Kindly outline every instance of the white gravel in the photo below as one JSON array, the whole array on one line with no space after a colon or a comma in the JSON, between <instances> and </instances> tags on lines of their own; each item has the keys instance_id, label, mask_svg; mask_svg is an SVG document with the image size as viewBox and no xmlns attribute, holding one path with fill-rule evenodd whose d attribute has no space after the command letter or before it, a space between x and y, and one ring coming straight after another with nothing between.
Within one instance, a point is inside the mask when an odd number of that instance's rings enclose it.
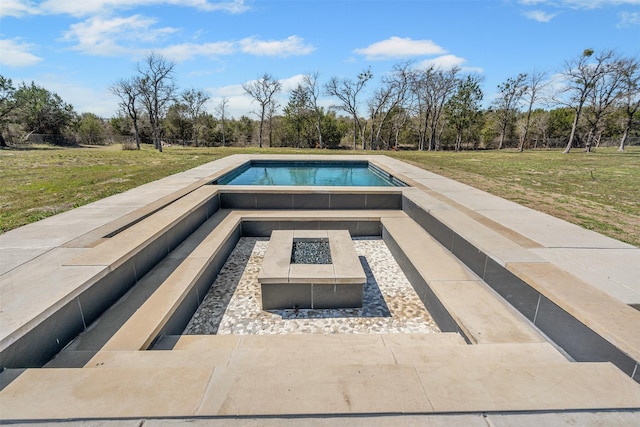
<instances>
[{"instance_id":1,"label":"white gravel","mask_svg":"<svg viewBox=\"0 0 640 427\"><path fill-rule=\"evenodd\" d=\"M359 309L292 310L262 311L261 306L261 292L257 278L269 239L242 237L228 259L203 302L185 329L184 334L266 334L333 333L435 333L440 331L381 238L357 238L353 240L367 277L364 292L363 307Z\"/></svg>"}]
</instances>

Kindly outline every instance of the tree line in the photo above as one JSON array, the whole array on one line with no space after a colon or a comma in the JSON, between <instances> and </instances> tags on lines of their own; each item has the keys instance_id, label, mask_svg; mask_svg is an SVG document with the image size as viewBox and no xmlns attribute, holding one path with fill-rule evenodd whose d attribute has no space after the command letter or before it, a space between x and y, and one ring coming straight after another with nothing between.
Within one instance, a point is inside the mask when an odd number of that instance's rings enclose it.
<instances>
[{"instance_id":1,"label":"tree line","mask_svg":"<svg viewBox=\"0 0 640 427\"><path fill-rule=\"evenodd\" d=\"M495 98L486 109L482 107L483 93L481 76L457 68L443 69L437 67L417 68L413 62L398 63L372 88L374 77L369 68L352 78L331 77L322 85L318 73L306 74L288 94L288 104L281 106L282 83L268 72L242 86L255 105L253 116L229 117L227 97L220 100L211 113L206 107L210 98L204 90L194 88L178 90L174 63L153 52L137 65L135 74L114 83L109 90L119 98L119 112L108 121L90 113L79 115L56 94L33 83L14 86L12 80L0 75L0 145L7 146L5 135L25 139L32 134L50 134L52 142L66 141L72 134L77 142L92 144L131 139L131 148L139 148L141 143L150 143L161 152L163 143L212 146L281 146L319 148L450 150L515 148L564 147L564 153L581 146L589 151L605 142L615 142L622 151L630 139L640 137L640 62L638 58L621 56L612 50L595 51L588 49L566 62L554 77L538 71L511 76L498 85ZM336 103L328 107L323 106L323 96Z\"/></svg>"}]
</instances>

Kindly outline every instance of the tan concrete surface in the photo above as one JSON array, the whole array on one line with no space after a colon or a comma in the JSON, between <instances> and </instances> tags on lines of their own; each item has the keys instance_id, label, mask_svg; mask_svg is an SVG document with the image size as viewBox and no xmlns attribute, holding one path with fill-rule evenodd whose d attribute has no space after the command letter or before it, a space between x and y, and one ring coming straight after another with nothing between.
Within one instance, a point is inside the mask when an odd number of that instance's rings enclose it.
<instances>
[{"instance_id":1,"label":"tan concrete surface","mask_svg":"<svg viewBox=\"0 0 640 427\"><path fill-rule=\"evenodd\" d=\"M0 277L0 300L2 308L0 312L0 350L5 348L14 341L37 325L44 318L74 299L84 284L101 277L108 272L101 266L77 266L60 268L60 265L70 259L83 253L85 249L56 248L49 251L35 259L28 262L21 268L10 271ZM51 286L52 281L57 286Z\"/></svg>"},{"instance_id":2,"label":"tan concrete surface","mask_svg":"<svg viewBox=\"0 0 640 427\"><path fill-rule=\"evenodd\" d=\"M177 222L187 216L191 211L205 203L215 194L215 190L210 186L205 186L194 191L154 214L135 224L87 251L80 256L70 261L65 265L104 265L114 269L151 242L157 239Z\"/></svg>"},{"instance_id":3,"label":"tan concrete surface","mask_svg":"<svg viewBox=\"0 0 640 427\"><path fill-rule=\"evenodd\" d=\"M458 281L436 281L428 282L431 288L456 321L467 337L475 343L517 343L540 342L545 341L541 334L522 316L502 299L497 298L487 285L478 280Z\"/></svg>"},{"instance_id":4,"label":"tan concrete surface","mask_svg":"<svg viewBox=\"0 0 640 427\"><path fill-rule=\"evenodd\" d=\"M0 392L0 408L2 408L2 419L61 419L139 417L159 415L170 416L192 416L198 414L200 404L213 372L213 368L182 368L164 369L135 367L137 368L71 369L39 369L27 370L17 379Z\"/></svg>"},{"instance_id":5,"label":"tan concrete surface","mask_svg":"<svg viewBox=\"0 0 640 427\"><path fill-rule=\"evenodd\" d=\"M453 369L443 369L428 365L416 366L417 371L424 384L427 395L435 411L447 412L463 407L468 411L478 411L491 407L493 411L525 410L548 410L624 408L640 408L640 385L632 381L619 381L621 373L612 365L604 363L557 364L528 364L520 366L486 364L462 364Z\"/></svg>"},{"instance_id":6,"label":"tan concrete surface","mask_svg":"<svg viewBox=\"0 0 640 427\"><path fill-rule=\"evenodd\" d=\"M391 347L396 363L419 365L427 364L432 365L440 365L442 369L446 369L450 366L465 365L476 365L485 361L489 361L496 366L504 366L521 364L570 363L559 351L547 343L515 343L467 345L463 343L464 348L446 343L435 345L434 340L429 340L431 344L418 346L407 343L405 338L399 345ZM436 334L435 337L453 334ZM388 342L387 335L384 342Z\"/></svg>"},{"instance_id":7,"label":"tan concrete surface","mask_svg":"<svg viewBox=\"0 0 640 427\"><path fill-rule=\"evenodd\" d=\"M268 247L257 280L262 284L357 284L361 285L366 282L366 275L356 254L355 247L347 230L274 230L271 234ZM331 254L331 264L295 264L291 262L293 246L296 239L323 239L328 240ZM296 217L296 213L289 217Z\"/></svg>"},{"instance_id":8,"label":"tan concrete surface","mask_svg":"<svg viewBox=\"0 0 640 427\"><path fill-rule=\"evenodd\" d=\"M238 335L208 335L204 336L192 335L181 335L173 348L175 350L181 350L204 351L212 349L226 349L231 350L239 347L242 337Z\"/></svg>"},{"instance_id":9,"label":"tan concrete surface","mask_svg":"<svg viewBox=\"0 0 640 427\"><path fill-rule=\"evenodd\" d=\"M640 286L636 285L640 282L640 249L564 248L544 248L532 250L535 254L565 270L574 276L596 287L606 293L628 304L635 304L637 309L640 309Z\"/></svg>"},{"instance_id":10,"label":"tan concrete surface","mask_svg":"<svg viewBox=\"0 0 640 427\"><path fill-rule=\"evenodd\" d=\"M199 414L206 415L271 414L361 413L373 411L381 413L392 412L432 412L432 408L425 394L420 380L414 367L405 365L393 365L365 366L355 365L329 366L322 369L311 369L307 365L296 364L287 366L279 366L266 370L258 366L248 366L223 368L217 369L212 379L210 391L204 398Z\"/></svg>"},{"instance_id":11,"label":"tan concrete surface","mask_svg":"<svg viewBox=\"0 0 640 427\"><path fill-rule=\"evenodd\" d=\"M543 262L545 261L530 250L532 245L526 244L524 245L512 236L505 236L504 233L498 233L493 229L486 225L478 222L476 218L472 218L462 212L455 210L434 210L432 215L460 235L467 241L486 254L490 254L491 258L503 266L508 262Z\"/></svg>"},{"instance_id":12,"label":"tan concrete surface","mask_svg":"<svg viewBox=\"0 0 640 427\"><path fill-rule=\"evenodd\" d=\"M292 414L393 412L394 416L349 418L349 422L419 423L473 425L478 421L495 425L553 423L564 425L579 423L634 425L640 414L623 408L640 408L640 386L609 363L572 363L522 325L528 325L437 242L416 232L413 221L402 211L270 211L221 212L220 223L198 231L220 238L242 219L282 221L342 220L383 221L431 284L477 345L466 346L457 334L438 334L433 337L379 335L360 340L350 337L263 337L259 339L231 336L181 337L172 351L133 351L146 346L199 270L195 264L209 258L217 243L183 246L170 255L176 268L169 286L151 297L136 320L113 337L127 344L97 353L85 369L28 369L0 392L0 420L178 416L181 420L146 420L144 425L168 425L196 416L254 414ZM634 359L640 360L640 313L624 304L640 304L640 250L394 159L364 155L356 159L371 161L418 187L389 189L359 188L360 193L402 192L445 224ZM4 347L95 279L174 223L184 212L225 187L202 185L256 156L238 154L0 235L0 338ZM284 192L348 192L354 190L312 186L280 188ZM163 206L160 211L108 240L103 236ZM476 412L468 415L404 416L401 412ZM334 425L335 418L304 416L309 425ZM535 411L531 414L478 414L487 411ZM352 155L321 155L317 159L354 159ZM232 191L256 192L273 190L244 187ZM589 412L566 413L567 408ZM165 205L185 194L189 194L171 205ZM263 159L283 158L266 155Z\"/></svg>"},{"instance_id":13,"label":"tan concrete surface","mask_svg":"<svg viewBox=\"0 0 640 427\"><path fill-rule=\"evenodd\" d=\"M336 278L333 265L329 264L290 264L288 278L288 283L293 285L298 284L307 284L311 283L316 284L336 284Z\"/></svg>"},{"instance_id":14,"label":"tan concrete surface","mask_svg":"<svg viewBox=\"0 0 640 427\"><path fill-rule=\"evenodd\" d=\"M333 427L337 425L353 427L384 427L391 426L414 427L485 427L489 426L504 427L510 426L532 427L547 426L636 427L640 412L632 410L624 411L563 411L527 413L447 414L405 414L365 416L361 415L347 416L342 415L306 417L267 417L245 418L223 417L216 418L208 417L199 418L165 419L104 420L91 420L38 423L44 427L60 426L83 427L138 427L142 424L146 427L172 427L181 426L186 423L194 427L298 427L302 425L312 427ZM28 427L34 424L17 423L15 427Z\"/></svg>"},{"instance_id":15,"label":"tan concrete surface","mask_svg":"<svg viewBox=\"0 0 640 427\"><path fill-rule=\"evenodd\" d=\"M215 230L182 261L163 283L145 302L104 346L103 350L139 350L146 349L156 337L179 305L187 296L197 280L232 231L238 226L240 219L233 215L228 215Z\"/></svg>"},{"instance_id":16,"label":"tan concrete surface","mask_svg":"<svg viewBox=\"0 0 640 427\"><path fill-rule=\"evenodd\" d=\"M396 218L392 220L382 219L382 224L394 238L403 251L412 261L415 267L428 282L440 280L476 280L477 276L458 260L438 242L412 220L408 218Z\"/></svg>"},{"instance_id":17,"label":"tan concrete surface","mask_svg":"<svg viewBox=\"0 0 640 427\"><path fill-rule=\"evenodd\" d=\"M109 368L132 369L143 369L151 367L168 369L185 368L200 368L223 367L228 365L232 354L232 350L223 348L221 349L208 349L204 351L171 350L171 351L160 350L142 351L101 351L86 364L84 368Z\"/></svg>"},{"instance_id":18,"label":"tan concrete surface","mask_svg":"<svg viewBox=\"0 0 640 427\"><path fill-rule=\"evenodd\" d=\"M494 219L507 227L512 228L543 246L551 248L557 247L614 249L619 248L633 249L632 245L613 239L551 216L531 209L527 209L515 215L506 211L492 211L488 212Z\"/></svg>"},{"instance_id":19,"label":"tan concrete surface","mask_svg":"<svg viewBox=\"0 0 640 427\"><path fill-rule=\"evenodd\" d=\"M328 230L327 233L330 245L331 254L336 284L364 284L366 281L366 276L356 252L354 244L348 231L344 230Z\"/></svg>"},{"instance_id":20,"label":"tan concrete surface","mask_svg":"<svg viewBox=\"0 0 640 427\"><path fill-rule=\"evenodd\" d=\"M525 280L534 288L585 324L591 329L609 341L613 343L636 360L640 360L640 320L640 311L619 302L608 294L584 282L552 264L542 264L515 263L507 265L508 269L520 278Z\"/></svg>"},{"instance_id":21,"label":"tan concrete surface","mask_svg":"<svg viewBox=\"0 0 640 427\"><path fill-rule=\"evenodd\" d=\"M259 283L272 284L280 284L289 282L289 272L291 264L291 255L293 247L294 230L274 230L271 235L267 249L258 277Z\"/></svg>"}]
</instances>

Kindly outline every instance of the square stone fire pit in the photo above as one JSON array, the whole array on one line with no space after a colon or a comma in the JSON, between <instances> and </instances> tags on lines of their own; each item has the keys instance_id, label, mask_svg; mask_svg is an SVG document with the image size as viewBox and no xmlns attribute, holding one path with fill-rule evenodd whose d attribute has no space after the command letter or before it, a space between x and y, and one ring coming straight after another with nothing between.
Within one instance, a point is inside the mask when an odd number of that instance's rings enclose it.
<instances>
[{"instance_id":1,"label":"square stone fire pit","mask_svg":"<svg viewBox=\"0 0 640 427\"><path fill-rule=\"evenodd\" d=\"M261 285L263 310L357 308L362 307L363 290L366 280L366 276L356 252L348 230L277 230L272 232L267 250L257 279ZM293 263L294 242L310 243L306 248L322 247L321 242L328 242L330 253L330 263L311 263L307 264ZM327 257L313 255L308 258L326 259Z\"/></svg>"}]
</instances>

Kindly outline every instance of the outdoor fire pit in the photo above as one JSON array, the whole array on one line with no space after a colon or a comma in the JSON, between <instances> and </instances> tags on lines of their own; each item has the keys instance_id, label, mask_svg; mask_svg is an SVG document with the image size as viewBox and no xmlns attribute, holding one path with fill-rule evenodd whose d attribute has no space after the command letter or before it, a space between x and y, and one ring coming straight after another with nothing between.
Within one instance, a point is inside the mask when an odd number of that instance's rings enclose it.
<instances>
[{"instance_id":1,"label":"outdoor fire pit","mask_svg":"<svg viewBox=\"0 0 640 427\"><path fill-rule=\"evenodd\" d=\"M356 252L349 232L345 230L277 230L272 232L270 240L258 278L262 293L262 305L264 310L305 309L360 308L362 304L363 289L366 281L366 276Z\"/></svg>"}]
</instances>

